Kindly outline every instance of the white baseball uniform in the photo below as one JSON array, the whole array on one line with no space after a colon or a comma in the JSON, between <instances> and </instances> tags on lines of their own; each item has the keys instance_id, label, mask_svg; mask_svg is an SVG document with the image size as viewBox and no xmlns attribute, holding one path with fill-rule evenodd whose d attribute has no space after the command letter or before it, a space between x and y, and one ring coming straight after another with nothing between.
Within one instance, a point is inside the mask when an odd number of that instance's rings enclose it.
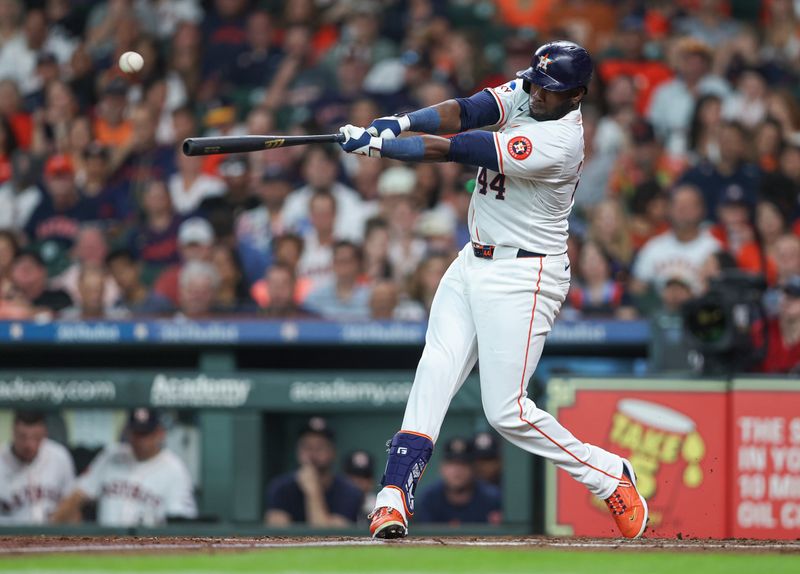
<instances>
[{"instance_id":1,"label":"white baseball uniform","mask_svg":"<svg viewBox=\"0 0 800 574\"><path fill-rule=\"evenodd\" d=\"M567 294L570 281L570 263L566 254L569 218L583 160L583 132L581 110L573 110L558 120L539 122L529 116L528 94L518 79L491 90L501 114L494 138L498 172L480 167L468 214L472 245L466 245L444 275L433 301L424 349L406 409L402 430L426 435L435 442L450 402L479 359L482 402L488 421L503 436L517 446L553 461L602 499L609 497L618 485L623 467L619 456L578 440L548 413L538 408L527 396L526 387L540 359L546 337ZM375 505L403 509L398 488L383 488ZM493 259L476 257L474 246L493 247ZM520 249L545 256L516 257Z\"/></svg>"},{"instance_id":2,"label":"white baseball uniform","mask_svg":"<svg viewBox=\"0 0 800 574\"><path fill-rule=\"evenodd\" d=\"M0 523L31 524L41 524L46 523L62 498L71 491L75 477L73 460L65 447L55 441L45 438L41 444L37 456L29 463L22 462L12 453L10 445L6 445L0 452Z\"/></svg>"},{"instance_id":3,"label":"white baseball uniform","mask_svg":"<svg viewBox=\"0 0 800 574\"><path fill-rule=\"evenodd\" d=\"M77 488L90 498L98 501L97 523L104 526L157 526L165 523L168 516L191 518L198 516L190 474L184 463L171 451L163 448L156 456L144 461L137 461L129 444L122 443L108 447L99 453L87 470L77 481Z\"/></svg>"}]
</instances>

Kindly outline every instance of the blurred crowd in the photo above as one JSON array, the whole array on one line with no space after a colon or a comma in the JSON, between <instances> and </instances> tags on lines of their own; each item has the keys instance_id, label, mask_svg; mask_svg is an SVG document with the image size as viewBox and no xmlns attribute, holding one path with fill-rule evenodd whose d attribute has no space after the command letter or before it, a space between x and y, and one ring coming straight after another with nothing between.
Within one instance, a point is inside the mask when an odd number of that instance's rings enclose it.
<instances>
[{"instance_id":1,"label":"blurred crowd","mask_svg":"<svg viewBox=\"0 0 800 574\"><path fill-rule=\"evenodd\" d=\"M468 241L466 215L475 171L455 164L404 165L396 161L344 156L338 148L304 146L233 156L185 157L179 147L185 137L204 135L333 133L343 124L368 125L374 117L411 110L501 84L529 65L534 48L549 39L568 38L588 47L595 61L595 74L583 107L586 155L571 225L572 287L563 312L566 316L632 318L679 310L684 303L705 293L713 279L731 268L763 276L774 293L772 312L796 326L784 330L800 335L800 312L792 312L792 290L781 290L800 270L800 93L800 3L796 0L540 0L536 1L432 0L105 0L0 0L0 318L118 319L132 316L318 318L337 320L424 320L439 280L458 249ZM115 63L129 49L144 55L144 70L126 76Z\"/></svg>"}]
</instances>

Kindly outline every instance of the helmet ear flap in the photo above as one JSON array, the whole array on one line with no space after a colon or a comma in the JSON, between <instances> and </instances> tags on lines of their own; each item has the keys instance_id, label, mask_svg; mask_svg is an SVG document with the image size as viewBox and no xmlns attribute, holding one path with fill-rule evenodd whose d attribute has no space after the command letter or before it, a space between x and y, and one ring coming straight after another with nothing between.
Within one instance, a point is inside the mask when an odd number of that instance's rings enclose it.
<instances>
[{"instance_id":1,"label":"helmet ear flap","mask_svg":"<svg viewBox=\"0 0 800 574\"><path fill-rule=\"evenodd\" d=\"M523 79L523 83L522 85L524 92L530 94L531 82L527 80Z\"/></svg>"}]
</instances>

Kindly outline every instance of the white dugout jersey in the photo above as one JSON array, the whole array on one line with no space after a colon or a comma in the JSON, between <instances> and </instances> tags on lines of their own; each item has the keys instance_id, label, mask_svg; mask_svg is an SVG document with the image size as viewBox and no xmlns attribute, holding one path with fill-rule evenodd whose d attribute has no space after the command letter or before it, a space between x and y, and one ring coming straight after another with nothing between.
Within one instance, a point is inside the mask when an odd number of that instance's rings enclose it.
<instances>
[{"instance_id":1,"label":"white dugout jersey","mask_svg":"<svg viewBox=\"0 0 800 574\"><path fill-rule=\"evenodd\" d=\"M529 95L523 89L523 81L518 79L488 90L495 99L500 111L499 129L493 136L497 155L499 172L480 167L470 206L469 227L472 241L477 243L518 248L533 252L551 255L561 254L567 251L568 218L571 211L583 161L583 130L581 110L574 110L557 120L539 122L530 117L528 103Z\"/></svg>"},{"instance_id":2,"label":"white dugout jersey","mask_svg":"<svg viewBox=\"0 0 800 574\"><path fill-rule=\"evenodd\" d=\"M165 524L167 516L193 518L197 516L197 511L190 474L184 463L173 453L163 448L156 456L141 462L136 459L129 444L122 443L108 447L99 453L86 472L78 480L77 487L90 498L98 501L98 524L105 526L156 526Z\"/></svg>"},{"instance_id":3,"label":"white dugout jersey","mask_svg":"<svg viewBox=\"0 0 800 574\"><path fill-rule=\"evenodd\" d=\"M72 490L75 474L74 465L70 455L66 448L55 441L45 438L42 442L36 458L29 463L22 462L12 453L10 445L6 445L0 452L0 523L31 524L39 524L46 523L62 498Z\"/></svg>"}]
</instances>

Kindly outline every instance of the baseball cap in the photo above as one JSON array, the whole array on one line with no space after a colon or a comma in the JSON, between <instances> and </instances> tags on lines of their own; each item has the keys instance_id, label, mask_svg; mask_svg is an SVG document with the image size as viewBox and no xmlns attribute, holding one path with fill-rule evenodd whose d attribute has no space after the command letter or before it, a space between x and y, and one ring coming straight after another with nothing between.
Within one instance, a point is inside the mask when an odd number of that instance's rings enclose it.
<instances>
[{"instance_id":1,"label":"baseball cap","mask_svg":"<svg viewBox=\"0 0 800 574\"><path fill-rule=\"evenodd\" d=\"M22 250L15 256L14 261L15 262L19 261L26 258L30 259L39 266L46 267L46 264L42 256L39 251L33 248L27 248Z\"/></svg>"},{"instance_id":2,"label":"baseball cap","mask_svg":"<svg viewBox=\"0 0 800 574\"><path fill-rule=\"evenodd\" d=\"M221 98L211 101L208 105L203 119L203 123L208 126L220 126L236 122L236 109L229 98Z\"/></svg>"},{"instance_id":3,"label":"baseball cap","mask_svg":"<svg viewBox=\"0 0 800 574\"><path fill-rule=\"evenodd\" d=\"M737 184L729 184L723 191L719 201L720 204L729 205L740 205L749 206L750 204L743 188Z\"/></svg>"},{"instance_id":4,"label":"baseball cap","mask_svg":"<svg viewBox=\"0 0 800 574\"><path fill-rule=\"evenodd\" d=\"M693 293L696 291L695 287L693 283L687 276L676 273L672 275L665 281L664 286L665 288L669 286L680 286L684 287Z\"/></svg>"},{"instance_id":5,"label":"baseball cap","mask_svg":"<svg viewBox=\"0 0 800 574\"><path fill-rule=\"evenodd\" d=\"M208 246L212 244L215 238L213 229L210 223L206 220L200 217L192 217L183 222L180 226L178 232L178 241L179 245L183 245L198 244Z\"/></svg>"},{"instance_id":6,"label":"baseball cap","mask_svg":"<svg viewBox=\"0 0 800 574\"><path fill-rule=\"evenodd\" d=\"M419 235L423 237L428 237L451 236L455 231L455 221L444 212L436 210L427 211L420 215L416 225L416 230Z\"/></svg>"},{"instance_id":7,"label":"baseball cap","mask_svg":"<svg viewBox=\"0 0 800 574\"><path fill-rule=\"evenodd\" d=\"M247 172L249 167L246 159L242 156L233 155L228 157L219 164L219 174L224 177L239 177L245 175Z\"/></svg>"},{"instance_id":8,"label":"baseball cap","mask_svg":"<svg viewBox=\"0 0 800 574\"><path fill-rule=\"evenodd\" d=\"M286 169L279 165L275 164L265 166L261 176L261 182L284 181L290 181L290 175Z\"/></svg>"},{"instance_id":9,"label":"baseball cap","mask_svg":"<svg viewBox=\"0 0 800 574\"><path fill-rule=\"evenodd\" d=\"M128 84L122 77L118 77L111 80L104 88L103 93L105 95L126 96L128 91Z\"/></svg>"},{"instance_id":10,"label":"baseball cap","mask_svg":"<svg viewBox=\"0 0 800 574\"><path fill-rule=\"evenodd\" d=\"M378 194L383 197L402 195L410 194L415 188L417 181L416 173L413 169L405 167L397 166L385 170L379 177L377 186Z\"/></svg>"},{"instance_id":11,"label":"baseball cap","mask_svg":"<svg viewBox=\"0 0 800 574\"><path fill-rule=\"evenodd\" d=\"M101 144L94 142L92 142L84 149L83 156L86 159L93 158L97 158L108 159L109 155L109 149Z\"/></svg>"},{"instance_id":12,"label":"baseball cap","mask_svg":"<svg viewBox=\"0 0 800 574\"><path fill-rule=\"evenodd\" d=\"M789 277L785 283L781 286L781 290L787 295L793 297L800 297L800 275L794 275Z\"/></svg>"},{"instance_id":13,"label":"baseball cap","mask_svg":"<svg viewBox=\"0 0 800 574\"><path fill-rule=\"evenodd\" d=\"M128 429L135 434L149 434L161 425L161 421L159 412L153 409L143 407L134 409L129 413L128 425Z\"/></svg>"},{"instance_id":14,"label":"baseball cap","mask_svg":"<svg viewBox=\"0 0 800 574\"><path fill-rule=\"evenodd\" d=\"M476 433L472 440L472 444L474 456L477 459L491 459L499 457L499 444L495 436L488 432Z\"/></svg>"},{"instance_id":15,"label":"baseball cap","mask_svg":"<svg viewBox=\"0 0 800 574\"><path fill-rule=\"evenodd\" d=\"M374 473L374 465L372 456L367 451L361 450L356 450L348 454L344 461L343 468L343 472L348 475L356 476L366 478L371 478Z\"/></svg>"},{"instance_id":16,"label":"baseball cap","mask_svg":"<svg viewBox=\"0 0 800 574\"><path fill-rule=\"evenodd\" d=\"M643 119L639 119L631 127L631 135L633 140L636 144L649 143L653 142L656 140L654 128L651 123Z\"/></svg>"},{"instance_id":17,"label":"baseball cap","mask_svg":"<svg viewBox=\"0 0 800 574\"><path fill-rule=\"evenodd\" d=\"M444 461L459 462L469 463L473 461L473 448L471 442L462 437L454 437L447 442L444 449Z\"/></svg>"},{"instance_id":18,"label":"baseball cap","mask_svg":"<svg viewBox=\"0 0 800 574\"><path fill-rule=\"evenodd\" d=\"M57 64L58 62L56 55L50 51L42 51L37 54L36 61L37 66L45 64Z\"/></svg>"},{"instance_id":19,"label":"baseball cap","mask_svg":"<svg viewBox=\"0 0 800 574\"><path fill-rule=\"evenodd\" d=\"M299 432L298 439L308 434L318 434L323 436L332 442L335 440L335 433L330 427L326 419L319 416L314 416L309 418Z\"/></svg>"},{"instance_id":20,"label":"baseball cap","mask_svg":"<svg viewBox=\"0 0 800 574\"><path fill-rule=\"evenodd\" d=\"M47 176L62 175L68 174L70 175L74 174L74 169L72 161L69 156L62 154L58 154L50 157L45 164L45 173Z\"/></svg>"}]
</instances>

